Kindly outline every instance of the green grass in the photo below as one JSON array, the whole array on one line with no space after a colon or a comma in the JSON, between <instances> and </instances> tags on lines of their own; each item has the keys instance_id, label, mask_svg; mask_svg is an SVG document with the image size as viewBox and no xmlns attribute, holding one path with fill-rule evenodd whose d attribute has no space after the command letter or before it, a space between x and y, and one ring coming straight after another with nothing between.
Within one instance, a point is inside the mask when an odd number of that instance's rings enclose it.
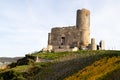
<instances>
[{"instance_id":1,"label":"green grass","mask_svg":"<svg viewBox=\"0 0 120 80\"><path fill-rule=\"evenodd\" d=\"M71 52L53 52L51 53L47 52L39 53L37 52L30 55L33 56L38 56L39 58L48 59L57 59L62 57L71 56L77 56L75 55L82 57L83 57L94 55L103 54L107 53L105 54L110 53L114 53L115 52L116 53L118 51L104 51L100 50L96 51L86 50L79 50L81 51Z\"/></svg>"},{"instance_id":2,"label":"green grass","mask_svg":"<svg viewBox=\"0 0 120 80\"><path fill-rule=\"evenodd\" d=\"M35 77L34 75L35 79L34 77L35 80L39 79L43 80L50 79L54 80L55 79L59 80L63 80L64 78L69 76L79 71L80 70L84 69L85 67L90 65L96 61L97 61L103 58L109 58L116 57L120 56L120 52L118 51L80 51L76 52L71 52L73 53L68 52L70 53L64 57L66 58L69 58L67 57L71 58L72 59L67 60L69 59L65 59L64 58L63 56L62 60L63 58L64 60L64 61L56 63L48 67L41 70L41 72L39 72ZM70 57L76 56L74 55L77 55L77 57L73 59L73 58ZM69 55L71 56L68 56Z\"/></svg>"},{"instance_id":3,"label":"green grass","mask_svg":"<svg viewBox=\"0 0 120 80\"><path fill-rule=\"evenodd\" d=\"M49 60L48 59L52 60L52 62L35 63L34 63L31 65L25 65L17 66L8 70L4 71L3 70L0 74L0 78L1 78L1 74L5 73L6 72L12 70L10 71L14 71L20 73L25 78L29 80L39 80L37 79L43 80L47 79L47 80L51 79L52 80L63 80L63 79L72 75L75 73L76 73L80 70L84 69L84 68L93 64L94 62L99 60L103 58L110 59L108 58L116 57L120 56L120 51L103 51L101 50L97 51L93 51L85 50L87 51L81 50L83 51L71 52L59 52L47 53L49 52L42 53L36 52L30 55L28 55L26 60L30 58L30 60L37 56L40 58ZM104 74L103 76L104 79L104 75L106 75L105 78L107 75L108 74Z\"/></svg>"},{"instance_id":4,"label":"green grass","mask_svg":"<svg viewBox=\"0 0 120 80\"><path fill-rule=\"evenodd\" d=\"M73 52L56 52L54 53L44 52L42 53L33 53L32 56L38 56L39 58L48 59L55 59L66 56L67 55L69 55Z\"/></svg>"},{"instance_id":5,"label":"green grass","mask_svg":"<svg viewBox=\"0 0 120 80\"><path fill-rule=\"evenodd\" d=\"M15 80L13 79L18 80L28 80L26 79L31 80L32 78L30 77L36 76L34 75L38 74L39 70L40 72L42 68L47 67L53 64L50 62L45 62L43 63L36 63L33 65L27 65L17 66L13 68L5 70L5 71L0 72L0 80L10 80L8 79L13 80L11 79ZM19 79L19 77L20 75L20 78L24 78L23 79Z\"/></svg>"},{"instance_id":6,"label":"green grass","mask_svg":"<svg viewBox=\"0 0 120 80\"><path fill-rule=\"evenodd\" d=\"M18 66L14 68L10 69L18 72L26 72L30 70L28 69L30 69L34 66L30 65L21 65L23 66Z\"/></svg>"}]
</instances>

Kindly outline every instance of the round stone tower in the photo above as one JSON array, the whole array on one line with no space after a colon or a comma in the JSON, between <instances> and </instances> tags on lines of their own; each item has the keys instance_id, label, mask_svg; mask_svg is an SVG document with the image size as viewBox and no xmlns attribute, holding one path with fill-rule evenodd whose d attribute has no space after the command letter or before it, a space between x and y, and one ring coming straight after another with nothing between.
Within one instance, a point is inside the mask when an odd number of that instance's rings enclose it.
<instances>
[{"instance_id":1,"label":"round stone tower","mask_svg":"<svg viewBox=\"0 0 120 80\"><path fill-rule=\"evenodd\" d=\"M83 10L77 10L77 16L76 20L77 18L76 23L76 27L79 31L80 33L80 46L81 46L85 48L90 44L90 11L85 9L81 9Z\"/></svg>"},{"instance_id":2,"label":"round stone tower","mask_svg":"<svg viewBox=\"0 0 120 80\"><path fill-rule=\"evenodd\" d=\"M97 50L97 45L95 43L95 39L93 37L91 40L91 50Z\"/></svg>"}]
</instances>

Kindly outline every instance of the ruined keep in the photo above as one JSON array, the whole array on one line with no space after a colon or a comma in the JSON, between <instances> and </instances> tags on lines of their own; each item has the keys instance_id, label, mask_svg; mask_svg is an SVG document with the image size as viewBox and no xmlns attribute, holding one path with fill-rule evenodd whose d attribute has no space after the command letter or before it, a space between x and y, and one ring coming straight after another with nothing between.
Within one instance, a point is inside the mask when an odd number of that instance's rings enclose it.
<instances>
[{"instance_id":1,"label":"ruined keep","mask_svg":"<svg viewBox=\"0 0 120 80\"><path fill-rule=\"evenodd\" d=\"M91 43L90 40L90 11L85 9L81 9L83 10L77 10L76 21L76 26L60 27L56 27L51 29L51 33L48 33L48 48L47 46L46 50L50 51L52 50L57 52L58 50L58 52L61 51L69 51L81 49L82 50L93 50L102 49L103 51L104 47L104 43L103 40L100 44L100 46L98 46L99 48L97 48L97 46L95 43L95 39L92 38ZM101 46L103 48L100 48Z\"/></svg>"}]
</instances>

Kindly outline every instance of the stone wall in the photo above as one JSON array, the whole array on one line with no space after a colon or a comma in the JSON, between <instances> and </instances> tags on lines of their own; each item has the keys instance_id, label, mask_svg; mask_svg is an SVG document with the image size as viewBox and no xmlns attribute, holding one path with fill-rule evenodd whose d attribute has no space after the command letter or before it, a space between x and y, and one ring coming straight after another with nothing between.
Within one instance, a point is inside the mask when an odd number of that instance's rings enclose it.
<instances>
[{"instance_id":1,"label":"stone wall","mask_svg":"<svg viewBox=\"0 0 120 80\"><path fill-rule=\"evenodd\" d=\"M53 46L53 49L67 49L77 47L79 46L80 34L78 30L77 30L75 26L68 26L70 27L65 27L59 28L61 27L53 28L52 27L51 34L50 32L51 36L49 36L49 40L50 40L48 44Z\"/></svg>"},{"instance_id":2,"label":"stone wall","mask_svg":"<svg viewBox=\"0 0 120 80\"><path fill-rule=\"evenodd\" d=\"M53 50L56 51L60 52L63 51L70 51L76 47L79 49L86 50L95 50L100 47L102 49L104 49L104 43L105 42L101 41L100 46L97 47L96 43L95 45L95 39L92 39L92 41L90 44L90 11L85 9L80 9L82 10L77 10L76 21L76 26L60 27L56 27L51 29L51 33L48 34L48 45L51 45Z\"/></svg>"}]
</instances>

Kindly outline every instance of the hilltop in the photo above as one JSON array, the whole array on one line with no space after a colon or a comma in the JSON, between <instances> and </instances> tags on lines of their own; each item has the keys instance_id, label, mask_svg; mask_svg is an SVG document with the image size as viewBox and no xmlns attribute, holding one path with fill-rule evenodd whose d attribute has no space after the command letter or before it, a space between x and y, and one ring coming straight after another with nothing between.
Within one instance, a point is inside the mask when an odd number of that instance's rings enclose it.
<instances>
[{"instance_id":1,"label":"hilltop","mask_svg":"<svg viewBox=\"0 0 120 80\"><path fill-rule=\"evenodd\" d=\"M15 62L19 59L23 57L12 57L14 58L8 57L0 57L0 62Z\"/></svg>"},{"instance_id":2,"label":"hilltop","mask_svg":"<svg viewBox=\"0 0 120 80\"><path fill-rule=\"evenodd\" d=\"M120 51L90 51L92 50L88 51L87 50L85 51L67 52L51 52L53 53L46 52L42 53L40 52L36 52L31 54L27 54L26 57L23 58L18 60L16 63L11 63L13 64L9 65L9 68L0 72L0 79L3 80L13 80L17 79L22 80L114 80L119 80L120 78ZM36 62L36 58L38 57L40 61Z\"/></svg>"}]
</instances>

